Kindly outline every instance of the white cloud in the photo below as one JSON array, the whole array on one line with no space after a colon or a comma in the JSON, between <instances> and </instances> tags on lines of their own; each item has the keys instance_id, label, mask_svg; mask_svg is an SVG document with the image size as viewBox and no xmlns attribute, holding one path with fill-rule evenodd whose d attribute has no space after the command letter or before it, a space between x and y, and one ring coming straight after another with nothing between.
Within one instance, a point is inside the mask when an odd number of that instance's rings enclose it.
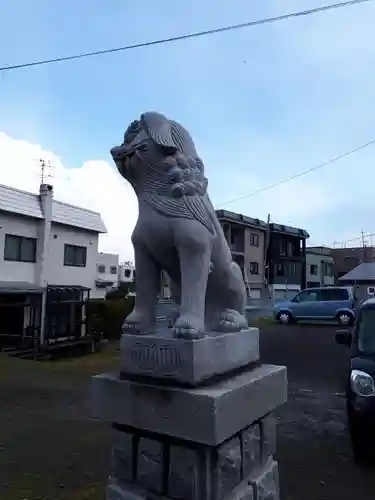
<instances>
[{"instance_id":1,"label":"white cloud","mask_svg":"<svg viewBox=\"0 0 375 500\"><path fill-rule=\"evenodd\" d=\"M120 71L110 58L104 58L84 74L74 75L82 86L93 82L93 78L104 78L100 85L119 102L123 102L123 84L127 81L127 95L132 95L132 91L146 75L159 74L159 85L168 89L167 96L156 87L142 94L142 106L154 106L183 122L193 134L206 166L211 197L217 205L234 198L240 197L299 172L372 139L375 122L370 104L375 100L374 73L375 47L372 42L375 13L374 4L369 4L223 34L134 52L137 58L132 70L133 77L128 76L130 53L126 54L124 78L114 78L108 88L108 75ZM375 232L372 202L374 181L373 154L372 147L299 179L227 206L226 208L264 219L270 212L273 220L305 228L312 234L311 242L327 244L355 236L363 229L367 232ZM132 256L130 235L137 214L136 199L131 189L105 161L91 161L76 169L65 169L57 157L38 146L0 135L0 182L36 192L39 179L37 158L51 158L56 166L54 184L57 199L100 210L110 233L102 238L101 249L118 252L124 259ZM223 1L218 9L213 1L192 0L187 7L170 9L170 3L166 0L146 16L140 3L136 8L150 39L284 13L316 6L316 0L293 0L260 2L256 9L252 2L240 1L237 9L233 10L231 1ZM6 97L11 104L3 130L13 130L14 137L35 129L33 136L43 138L43 129L52 123L52 118L39 118L41 108L48 109L58 96L46 104L44 91L37 103L35 117L20 125L30 113L30 102L17 108L18 99ZM122 15L117 15L110 24L112 35L117 33L123 44ZM89 115L81 114L75 120L89 122ZM124 116L127 122L135 116ZM31 94L34 103L36 89ZM106 130L113 126L106 122Z\"/></svg>"},{"instance_id":2,"label":"white cloud","mask_svg":"<svg viewBox=\"0 0 375 500\"><path fill-rule=\"evenodd\" d=\"M49 151L43 150L42 146L24 141L11 138L4 133L0 133L0 183L20 189L32 192L38 192L40 177L40 158L50 162L52 167L45 170L50 176L49 181L54 187L55 199L100 212L108 230L108 234L100 236L100 251L118 253L121 259L128 260L133 260L133 251L130 238L136 219L138 210L136 198L130 186L122 179L114 168L105 161L86 161L81 168L69 169L65 168L60 158Z\"/></svg>"}]
</instances>

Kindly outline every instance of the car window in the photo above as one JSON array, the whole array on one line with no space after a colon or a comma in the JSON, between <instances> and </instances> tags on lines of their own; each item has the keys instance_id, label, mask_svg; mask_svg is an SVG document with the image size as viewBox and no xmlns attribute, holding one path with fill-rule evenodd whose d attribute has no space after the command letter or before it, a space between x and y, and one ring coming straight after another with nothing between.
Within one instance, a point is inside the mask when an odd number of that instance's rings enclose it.
<instances>
[{"instance_id":1,"label":"car window","mask_svg":"<svg viewBox=\"0 0 375 500\"><path fill-rule=\"evenodd\" d=\"M358 319L356 327L358 338L358 347L360 351L366 352L371 354L375 353L375 309L364 309L361 313Z\"/></svg>"},{"instance_id":2,"label":"car window","mask_svg":"<svg viewBox=\"0 0 375 500\"><path fill-rule=\"evenodd\" d=\"M298 294L296 298L299 303L304 302L318 301L318 292L316 291L311 290L306 290Z\"/></svg>"},{"instance_id":3,"label":"car window","mask_svg":"<svg viewBox=\"0 0 375 500\"><path fill-rule=\"evenodd\" d=\"M327 288L321 290L321 299L319 300L326 301L342 301L349 300L349 294L347 290L346 289L334 288Z\"/></svg>"}]
</instances>

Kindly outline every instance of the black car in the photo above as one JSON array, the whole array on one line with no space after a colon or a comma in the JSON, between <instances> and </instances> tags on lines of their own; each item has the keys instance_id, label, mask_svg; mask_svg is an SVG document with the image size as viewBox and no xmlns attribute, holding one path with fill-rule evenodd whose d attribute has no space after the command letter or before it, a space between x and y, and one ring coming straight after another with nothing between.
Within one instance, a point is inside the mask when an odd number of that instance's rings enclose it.
<instances>
[{"instance_id":1,"label":"black car","mask_svg":"<svg viewBox=\"0 0 375 500\"><path fill-rule=\"evenodd\" d=\"M347 376L346 391L347 410L349 429L354 456L358 463L374 462L375 458L375 299L373 298L364 302L359 308L355 324L352 331L342 331L336 333L336 342L350 347L350 358Z\"/></svg>"}]
</instances>

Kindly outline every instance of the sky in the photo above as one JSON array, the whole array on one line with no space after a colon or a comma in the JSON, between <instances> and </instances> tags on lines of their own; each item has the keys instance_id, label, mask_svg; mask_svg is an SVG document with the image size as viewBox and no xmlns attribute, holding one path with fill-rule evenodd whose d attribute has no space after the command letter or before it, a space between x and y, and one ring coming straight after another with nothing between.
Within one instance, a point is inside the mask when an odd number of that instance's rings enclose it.
<instances>
[{"instance_id":1,"label":"sky","mask_svg":"<svg viewBox=\"0 0 375 500\"><path fill-rule=\"evenodd\" d=\"M50 173L56 199L100 211L109 233L100 237L100 251L119 253L121 259L130 260L133 256L130 236L137 217L137 201L131 189L116 171L109 153L111 147L120 143L127 125L146 111L159 111L180 122L190 131L205 165L211 199L216 206L264 220L269 212L272 221L304 228L310 233L309 244L325 245L374 232L375 145L293 181L233 203L228 202L286 178L375 139L375 45L373 41L375 2L251 28L129 51L0 73L0 183L35 192L39 184L40 158L51 162ZM6 0L2 2L0 22L0 66L4 66L170 37L321 6L321 0L196 0L127 2L115 0L94 4L88 0L57 0Z\"/></svg>"}]
</instances>

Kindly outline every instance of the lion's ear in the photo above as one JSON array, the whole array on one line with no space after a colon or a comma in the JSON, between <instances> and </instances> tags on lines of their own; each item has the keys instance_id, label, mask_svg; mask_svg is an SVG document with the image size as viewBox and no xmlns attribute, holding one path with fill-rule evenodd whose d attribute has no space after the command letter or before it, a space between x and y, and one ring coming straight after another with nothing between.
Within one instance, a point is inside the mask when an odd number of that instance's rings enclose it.
<instances>
[{"instance_id":1,"label":"lion's ear","mask_svg":"<svg viewBox=\"0 0 375 500\"><path fill-rule=\"evenodd\" d=\"M177 151L177 147L173 139L171 126L171 122L163 115L155 112L147 112L141 115L141 122L147 133L152 140L158 145L167 148L169 148L174 151Z\"/></svg>"}]
</instances>

